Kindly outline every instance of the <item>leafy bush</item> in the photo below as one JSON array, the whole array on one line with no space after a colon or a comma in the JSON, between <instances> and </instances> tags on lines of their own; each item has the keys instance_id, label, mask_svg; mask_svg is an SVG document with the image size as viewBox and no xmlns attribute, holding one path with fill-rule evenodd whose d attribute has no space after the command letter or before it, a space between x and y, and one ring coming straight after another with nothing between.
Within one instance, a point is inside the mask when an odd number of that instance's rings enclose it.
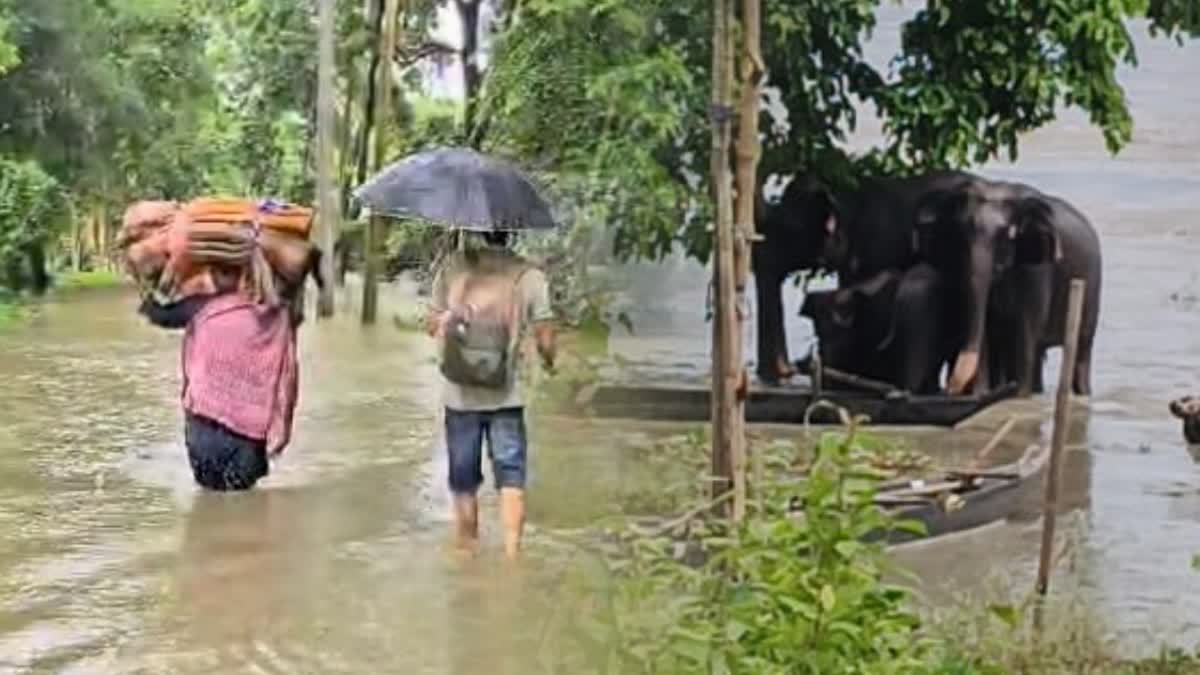
<instances>
[{"instance_id":1,"label":"leafy bush","mask_svg":"<svg viewBox=\"0 0 1200 675\"><path fill-rule=\"evenodd\" d=\"M41 253L59 223L61 196L58 182L39 167L36 163L13 161L0 158L0 271L6 272L3 282L14 288L22 287L24 279L19 271L32 253Z\"/></svg>"},{"instance_id":2,"label":"leafy bush","mask_svg":"<svg viewBox=\"0 0 1200 675\"><path fill-rule=\"evenodd\" d=\"M762 486L762 507L737 527L680 525L702 552L705 560L696 567L680 563L678 536L649 536L632 529L622 529L624 545L608 559L600 588L595 588L603 619L579 618L572 631L585 646L570 672L641 673L870 673L985 672L966 662L946 671L932 666L940 656L936 642L921 636L919 618L910 608L908 591L882 582L886 564L882 545L862 541L870 531L916 525L894 521L874 506L873 497L882 473L858 461L865 451L851 426L847 433L829 433L821 437L805 480ZM792 509L802 504L801 516Z\"/></svg>"}]
</instances>

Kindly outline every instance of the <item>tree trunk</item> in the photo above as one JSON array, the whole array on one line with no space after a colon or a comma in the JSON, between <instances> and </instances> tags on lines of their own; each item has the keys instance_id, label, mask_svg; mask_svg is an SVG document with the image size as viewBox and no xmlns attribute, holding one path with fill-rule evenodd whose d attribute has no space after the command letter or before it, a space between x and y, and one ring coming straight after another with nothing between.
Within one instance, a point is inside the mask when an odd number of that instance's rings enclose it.
<instances>
[{"instance_id":1,"label":"tree trunk","mask_svg":"<svg viewBox=\"0 0 1200 675\"><path fill-rule=\"evenodd\" d=\"M337 233L340 201L334 176L335 75L336 71L335 54L335 0L319 0L319 50L317 109L317 146L316 159L318 220L320 224L320 247L326 253L320 258L321 276L326 282L319 291L317 317L332 317L335 309L333 289L334 269L334 258L333 251Z\"/></svg>"},{"instance_id":2,"label":"tree trunk","mask_svg":"<svg viewBox=\"0 0 1200 675\"><path fill-rule=\"evenodd\" d=\"M712 443L713 490L715 499L734 488L734 458L739 451L739 434L744 430L735 418L738 383L737 321L736 312L732 194L729 165L732 132L731 107L734 57L731 38L732 0L714 0L713 31L713 119L711 169L715 206L714 285L716 289L712 375ZM723 506L722 511L728 513L730 509Z\"/></svg>"},{"instance_id":3,"label":"tree trunk","mask_svg":"<svg viewBox=\"0 0 1200 675\"><path fill-rule=\"evenodd\" d=\"M354 177L354 163L357 157L357 137L354 127L354 106L359 84L357 74L356 65L352 63L348 69L344 108L341 118L340 135L338 142L338 179L343 188L340 192L340 213L343 218L348 218Z\"/></svg>"},{"instance_id":4,"label":"tree trunk","mask_svg":"<svg viewBox=\"0 0 1200 675\"><path fill-rule=\"evenodd\" d=\"M370 141L375 122L376 105L380 66L382 62L377 47L372 54L367 74L363 106L363 122L355 147L357 166L357 171L354 180L357 185L366 181L369 169ZM377 44L381 41L384 9L384 0L375 0L371 3L372 15L368 18L374 30L374 36Z\"/></svg>"},{"instance_id":5,"label":"tree trunk","mask_svg":"<svg viewBox=\"0 0 1200 675\"><path fill-rule=\"evenodd\" d=\"M82 265L84 238L84 230L83 223L73 205L68 200L68 211L72 229L71 262L73 271L77 273L82 270Z\"/></svg>"},{"instance_id":6,"label":"tree trunk","mask_svg":"<svg viewBox=\"0 0 1200 675\"><path fill-rule=\"evenodd\" d=\"M387 143L387 120L390 112L392 80L392 55L395 49L397 20L399 0L385 0L379 43L376 91L374 162L376 171L381 170L386 161ZM362 312L362 324L372 324L376 322L378 296L377 277L380 264L379 257L379 248L382 226L381 217L372 213L366 228L364 239L364 266Z\"/></svg>"},{"instance_id":7,"label":"tree trunk","mask_svg":"<svg viewBox=\"0 0 1200 675\"><path fill-rule=\"evenodd\" d=\"M741 94L738 119L738 137L736 145L736 232L733 238L733 254L735 303L733 359L729 359L731 368L736 368L740 384L745 385L748 381L743 361L743 349L745 293L751 259L750 239L754 233L758 193L757 172L760 155L759 138L760 85L763 74L761 51L761 23L760 0L742 0L743 51L741 57ZM735 429L735 441L732 454L732 468L735 493L733 505L736 521L744 517L746 486L746 458L748 450L745 439L745 390L739 387L739 395L735 397L732 418ZM761 472L761 466L756 463L756 474Z\"/></svg>"},{"instance_id":8,"label":"tree trunk","mask_svg":"<svg viewBox=\"0 0 1200 675\"><path fill-rule=\"evenodd\" d=\"M469 144L478 142L475 132L477 103L481 80L481 73L478 62L478 51L480 0L455 0L462 28L462 46L460 54L464 86L463 133Z\"/></svg>"}]
</instances>

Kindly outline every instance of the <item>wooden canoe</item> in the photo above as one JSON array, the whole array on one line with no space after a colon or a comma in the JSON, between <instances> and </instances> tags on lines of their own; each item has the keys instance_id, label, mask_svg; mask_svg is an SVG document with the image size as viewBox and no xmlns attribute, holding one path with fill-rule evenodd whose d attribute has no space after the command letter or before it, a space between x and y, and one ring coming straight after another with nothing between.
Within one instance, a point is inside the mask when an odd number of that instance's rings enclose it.
<instances>
[{"instance_id":1,"label":"wooden canoe","mask_svg":"<svg viewBox=\"0 0 1200 675\"><path fill-rule=\"evenodd\" d=\"M814 402L825 401L848 410L852 414L867 415L873 425L910 425L953 426L999 401L1012 397L1017 391L1016 385L1010 385L979 396L915 395L899 391L887 393L849 390L827 390L816 396L808 386L751 386L746 403L746 420L753 423L804 424L806 413ZM700 384L678 384L638 385L613 383L593 386L574 401L580 411L599 417L703 422L710 420L710 388ZM815 424L839 424L837 411L822 407L812 410L810 421Z\"/></svg>"},{"instance_id":2,"label":"wooden canoe","mask_svg":"<svg viewBox=\"0 0 1200 675\"><path fill-rule=\"evenodd\" d=\"M1024 501L1036 495L1050 455L1048 446L1032 446L1017 462L984 470L947 471L932 480L916 481L898 481L882 486L874 501L896 519L921 522L926 530L924 535L905 530L878 532L868 536L871 541L883 540L889 545L897 545L920 538L930 538L968 530L1005 519L1015 513Z\"/></svg>"},{"instance_id":3,"label":"wooden canoe","mask_svg":"<svg viewBox=\"0 0 1200 675\"><path fill-rule=\"evenodd\" d=\"M965 531L1007 519L1018 512L1027 499L1036 498L1050 455L1049 447L1033 446L1016 462L988 469L943 472L937 478L920 481L892 481L881 486L875 498L875 503L898 521L915 521L924 525L924 534L907 529L893 529L868 533L863 540L869 542L881 542L888 548L919 540L925 540ZM697 539L687 533L680 537L676 528L695 518L704 518L699 513L671 520L654 517L635 519L641 531L667 535L672 541L672 556L688 566L701 566L708 557ZM796 516L803 517L803 509L797 509Z\"/></svg>"}]
</instances>

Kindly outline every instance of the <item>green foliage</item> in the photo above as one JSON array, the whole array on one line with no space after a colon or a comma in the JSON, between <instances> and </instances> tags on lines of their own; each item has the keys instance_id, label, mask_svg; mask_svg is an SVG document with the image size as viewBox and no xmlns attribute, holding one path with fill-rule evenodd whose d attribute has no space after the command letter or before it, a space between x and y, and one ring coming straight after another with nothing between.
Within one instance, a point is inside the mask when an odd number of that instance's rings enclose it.
<instances>
[{"instance_id":1,"label":"green foliage","mask_svg":"<svg viewBox=\"0 0 1200 675\"><path fill-rule=\"evenodd\" d=\"M127 190L137 189L136 176L156 173L155 167L144 167L131 181L126 170L141 165L143 155L153 145L161 143L163 132L177 126L185 102L189 102L208 82L203 56L205 34L196 13L177 0L133 1L100 4L80 0L53 3L23 3L13 11L11 34L21 62L0 81L0 116L11 122L0 131L0 147L10 155L33 158L78 195L109 201L119 199Z\"/></svg>"},{"instance_id":2,"label":"green foliage","mask_svg":"<svg viewBox=\"0 0 1200 675\"><path fill-rule=\"evenodd\" d=\"M567 225L552 232L526 235L518 239L518 251L536 264L546 273L551 293L551 300L556 320L566 326L607 334L610 326L619 326L632 333L633 327L628 316L616 306L617 289L609 269L601 264L609 259L602 247L603 223L588 207L573 209L572 214L562 219ZM573 197L565 201L587 204L580 197ZM551 182L550 194L560 194Z\"/></svg>"},{"instance_id":3,"label":"green foliage","mask_svg":"<svg viewBox=\"0 0 1200 675\"><path fill-rule=\"evenodd\" d=\"M0 270L8 271L24 263L30 249L44 247L55 233L55 229L61 222L62 200L58 182L34 163L0 159Z\"/></svg>"},{"instance_id":4,"label":"green foliage","mask_svg":"<svg viewBox=\"0 0 1200 675\"><path fill-rule=\"evenodd\" d=\"M223 146L226 161L238 166L237 192L255 195L279 195L295 201L308 201L312 198L313 180L308 165L308 154L314 131L312 124L316 93L316 40L314 3L287 0L214 0L210 18L214 35L211 48L218 79L220 108L226 134Z\"/></svg>"},{"instance_id":5,"label":"green foliage","mask_svg":"<svg viewBox=\"0 0 1200 675\"><path fill-rule=\"evenodd\" d=\"M853 459L865 449L858 446L852 427L847 434L827 433L819 441L811 469L802 483L764 487L765 508L731 531L711 524L696 535L706 560L695 567L678 562L671 539L648 539L635 533L608 566L611 577L604 582L606 620L577 627L587 646L582 657L596 673L927 673L937 644L922 637L906 591L882 582L886 564L881 546L862 541L868 533L905 524L893 522L872 504L879 473ZM800 516L791 510L796 503L804 505Z\"/></svg>"},{"instance_id":6,"label":"green foliage","mask_svg":"<svg viewBox=\"0 0 1200 675\"><path fill-rule=\"evenodd\" d=\"M677 168L659 160L659 153L692 128L702 133L706 68L689 69L682 47L662 38L650 17L705 30L705 22L695 21L697 3L650 0L597 4L577 1L531 0L523 5L521 20L499 38L479 114L491 122L486 148L518 155L528 164L553 170L574 182L570 194L574 203L594 204L605 212L596 214L604 223L623 222L637 225L616 228L616 251L624 255L670 249L677 237L682 209L686 208L691 189L670 172Z\"/></svg>"},{"instance_id":7,"label":"green foliage","mask_svg":"<svg viewBox=\"0 0 1200 675\"><path fill-rule=\"evenodd\" d=\"M1136 3L1083 0L1013 3L1002 0L937 3L919 12L903 29L904 53L893 62L898 77L877 96L892 143L889 152L904 163L923 168L968 165L987 162L1002 151L1015 161L1020 135L1053 121L1062 105L1083 108L1103 134L1110 152L1118 152L1132 137L1132 121L1124 94L1115 77L1118 63L1135 63L1134 47L1124 21Z\"/></svg>"},{"instance_id":8,"label":"green foliage","mask_svg":"<svg viewBox=\"0 0 1200 675\"><path fill-rule=\"evenodd\" d=\"M0 76L2 76L10 69L19 62L19 55L16 47L9 41L8 36L11 20L0 10Z\"/></svg>"},{"instance_id":9,"label":"green foliage","mask_svg":"<svg viewBox=\"0 0 1200 675\"><path fill-rule=\"evenodd\" d=\"M884 74L865 62L862 46L874 27L879 0L800 0L763 5L763 52L768 72L766 87L774 89L786 113L780 120L764 109L762 178L782 178L805 170L838 185L878 171L905 172L932 167L964 167L1004 156L1015 157L1020 135L1049 123L1065 105L1083 110L1102 133L1111 152L1117 152L1132 136L1132 123L1125 95L1114 74L1119 64L1136 62L1126 19L1148 16L1150 29L1181 37L1200 28L1197 4L1183 0L1116 0L1097 4L1088 0L932 0L904 25L902 48ZM481 112L489 118L489 147L521 155L545 170L579 177L585 198L606 203L605 223L614 230L613 245L620 256L659 258L679 247L703 260L708 257L708 118L710 42L707 2L650 0L596 3L579 0L527 0L519 19L499 38ZM875 106L884 123L885 144L860 153L849 152L845 142L856 127L855 103Z\"/></svg>"}]
</instances>

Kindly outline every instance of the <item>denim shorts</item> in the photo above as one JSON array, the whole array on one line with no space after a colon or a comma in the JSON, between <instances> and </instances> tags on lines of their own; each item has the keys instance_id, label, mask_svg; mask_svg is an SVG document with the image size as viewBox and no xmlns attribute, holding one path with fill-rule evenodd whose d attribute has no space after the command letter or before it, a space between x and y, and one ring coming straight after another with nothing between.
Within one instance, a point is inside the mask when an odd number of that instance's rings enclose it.
<instances>
[{"instance_id":1,"label":"denim shorts","mask_svg":"<svg viewBox=\"0 0 1200 675\"><path fill-rule=\"evenodd\" d=\"M510 408L491 411L462 411L446 408L445 413L446 441L449 459L449 487L454 494L474 494L483 482L482 465L482 449L485 436L497 488L525 488L527 467L527 440L523 408Z\"/></svg>"}]
</instances>

